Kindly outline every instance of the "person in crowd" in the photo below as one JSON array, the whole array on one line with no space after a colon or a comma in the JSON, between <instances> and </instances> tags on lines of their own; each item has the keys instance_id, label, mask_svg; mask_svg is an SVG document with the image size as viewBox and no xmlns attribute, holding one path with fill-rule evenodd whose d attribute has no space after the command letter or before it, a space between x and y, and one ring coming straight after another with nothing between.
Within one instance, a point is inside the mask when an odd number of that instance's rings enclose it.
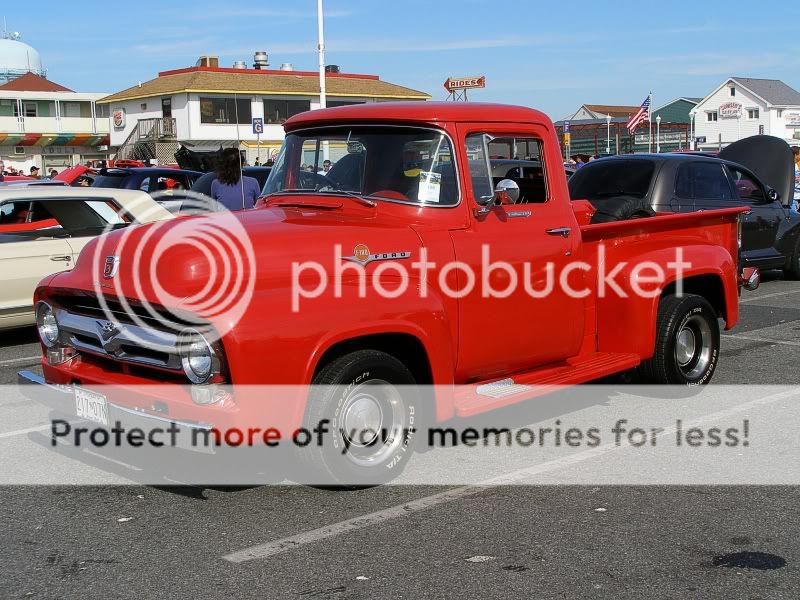
<instances>
[{"instance_id":1,"label":"person in crowd","mask_svg":"<svg viewBox=\"0 0 800 600\"><path fill-rule=\"evenodd\" d=\"M81 187L90 187L91 183L91 180L87 177L83 176L78 178L78 186Z\"/></svg>"},{"instance_id":2,"label":"person in crowd","mask_svg":"<svg viewBox=\"0 0 800 600\"><path fill-rule=\"evenodd\" d=\"M33 167L30 167L29 176L32 178L38 179L39 177L39 168L35 166L31 166Z\"/></svg>"},{"instance_id":3,"label":"person in crowd","mask_svg":"<svg viewBox=\"0 0 800 600\"><path fill-rule=\"evenodd\" d=\"M260 194L261 190L257 179L245 176L241 172L241 157L238 148L227 148L223 151L217 166L217 179L212 182L211 189L211 196L220 204L229 210L238 210L252 208Z\"/></svg>"},{"instance_id":4,"label":"person in crowd","mask_svg":"<svg viewBox=\"0 0 800 600\"><path fill-rule=\"evenodd\" d=\"M271 158L266 161L265 166L270 167L274 166L274 160Z\"/></svg>"},{"instance_id":5,"label":"person in crowd","mask_svg":"<svg viewBox=\"0 0 800 600\"><path fill-rule=\"evenodd\" d=\"M58 171L54 169L51 169L49 173L49 177L50 179L54 179L58 174Z\"/></svg>"},{"instance_id":6,"label":"person in crowd","mask_svg":"<svg viewBox=\"0 0 800 600\"><path fill-rule=\"evenodd\" d=\"M5 167L4 163L1 159L0 162L0 182L1 184L4 180Z\"/></svg>"},{"instance_id":7,"label":"person in crowd","mask_svg":"<svg viewBox=\"0 0 800 600\"><path fill-rule=\"evenodd\" d=\"M577 155L575 159L575 166L576 170L582 168L585 164L581 156Z\"/></svg>"},{"instance_id":8,"label":"person in crowd","mask_svg":"<svg viewBox=\"0 0 800 600\"><path fill-rule=\"evenodd\" d=\"M790 209L794 212L798 212L800 209L800 147L793 145L792 150L795 164L794 167L794 190L793 201L791 204Z\"/></svg>"},{"instance_id":9,"label":"person in crowd","mask_svg":"<svg viewBox=\"0 0 800 600\"><path fill-rule=\"evenodd\" d=\"M332 164L330 160L327 159L323 161L322 169L318 171L321 174L325 175L330 171Z\"/></svg>"},{"instance_id":10,"label":"person in crowd","mask_svg":"<svg viewBox=\"0 0 800 600\"><path fill-rule=\"evenodd\" d=\"M261 166L260 157L257 156L254 163L254 166L259 167L257 166Z\"/></svg>"}]
</instances>

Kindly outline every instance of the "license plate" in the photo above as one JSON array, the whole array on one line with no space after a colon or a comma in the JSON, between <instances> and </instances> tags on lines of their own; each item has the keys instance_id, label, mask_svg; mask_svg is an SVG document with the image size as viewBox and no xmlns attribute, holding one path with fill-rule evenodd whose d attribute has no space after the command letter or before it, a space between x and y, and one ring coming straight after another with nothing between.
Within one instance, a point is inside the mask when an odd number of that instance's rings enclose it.
<instances>
[{"instance_id":1,"label":"license plate","mask_svg":"<svg viewBox=\"0 0 800 600\"><path fill-rule=\"evenodd\" d=\"M102 395L76 386L74 390L77 416L92 421L108 426L108 410L106 397Z\"/></svg>"}]
</instances>

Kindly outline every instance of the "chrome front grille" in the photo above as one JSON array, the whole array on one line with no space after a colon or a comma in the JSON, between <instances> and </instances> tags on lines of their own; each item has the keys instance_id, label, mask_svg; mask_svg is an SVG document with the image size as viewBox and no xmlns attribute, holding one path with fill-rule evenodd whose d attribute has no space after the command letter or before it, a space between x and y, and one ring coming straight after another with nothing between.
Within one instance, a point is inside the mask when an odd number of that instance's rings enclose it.
<instances>
[{"instance_id":1,"label":"chrome front grille","mask_svg":"<svg viewBox=\"0 0 800 600\"><path fill-rule=\"evenodd\" d=\"M129 363L162 369L179 373L183 372L179 350L178 334L161 330L143 327L130 323L120 322L72 312L57 306L53 308L59 327L61 343L69 345L79 351Z\"/></svg>"}]
</instances>

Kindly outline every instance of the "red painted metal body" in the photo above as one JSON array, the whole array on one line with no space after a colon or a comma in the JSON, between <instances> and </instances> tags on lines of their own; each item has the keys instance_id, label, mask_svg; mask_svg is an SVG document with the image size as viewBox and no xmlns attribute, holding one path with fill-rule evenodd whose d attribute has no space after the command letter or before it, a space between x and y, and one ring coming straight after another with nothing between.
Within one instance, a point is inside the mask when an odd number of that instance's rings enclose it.
<instances>
[{"instance_id":1,"label":"red painted metal body","mask_svg":"<svg viewBox=\"0 0 800 600\"><path fill-rule=\"evenodd\" d=\"M599 257L604 253L606 266L624 264L617 279L624 290L631 293L631 272L639 262L652 261L665 268L679 245L689 266L684 276L713 279L721 293L714 301L728 329L738 321L737 254L737 209L669 215L618 223L590 225L591 207L570 202L555 128L544 114L527 108L463 103L382 103L307 112L287 120L286 131L343 123L396 123L441 129L452 139L459 176L460 203L452 207L426 207L379 201L372 208L342 196L332 196L292 197L300 206L280 206L280 197L255 210L235 213L251 239L257 264L255 292L239 323L212 322L221 332L229 379L232 384L309 384L326 353L338 345L390 334L413 339L423 349L433 385L466 384L454 393L437 393L435 413L438 420L490 410L514 401L514 397L479 401L473 393L475 384L511 376L521 382L546 385L579 383L628 369L653 355L658 296L599 297L595 292ZM543 140L543 161L548 168L549 201L532 205L528 218L515 218L516 205L495 206L481 215L474 198L463 139L471 132L537 137ZM341 299L330 288L318 298L302 302L300 312L291 312L291 263L320 262L331 275L336 267L333 248L339 244L345 257L361 244L376 252L410 252L416 259L424 249L437 266L429 273L427 296L419 294L420 281L414 281L400 297L386 300L369 287L365 298L359 297L355 276L343 281ZM572 298L557 286L551 295L536 300L517 290L504 298L483 298L478 294L453 299L440 288L437 276L443 264L458 260L480 270L482 244L490 246L492 261L505 261L519 268L527 261L533 264L533 281L541 281L547 260L563 267L571 260L582 260L593 267L589 272L575 271L569 281L594 291L582 298ZM146 279L138 291L126 269L132 261L117 246L119 231L94 240L83 252L73 270L47 279L37 289L37 298L93 292L93 284L99 277L90 259L95 251L101 256L123 255L117 280L123 296L155 302L156 294ZM160 256L155 269L175 297L189 297L208 283L209 269L197 249L178 245ZM225 425L250 423L265 407L241 398L226 406L198 406L176 385L176 396L168 400L170 417ZM42 365L50 382L141 386L156 380L81 358L64 366ZM291 429L301 424L306 400L298 397L283 402L270 424ZM151 226L163 229L137 251L144 266L154 261L154 242L182 222L182 218L138 228L134 236L142 236ZM465 284L454 271L442 280L454 290ZM572 229L568 237L548 235L545 230L564 227ZM502 287L506 274L493 271L489 278L496 287ZM363 266L368 276L380 266L378 261ZM313 287L316 275L299 281ZM145 399L136 407L146 411L151 407ZM199 223L216 216L191 217Z\"/></svg>"}]
</instances>

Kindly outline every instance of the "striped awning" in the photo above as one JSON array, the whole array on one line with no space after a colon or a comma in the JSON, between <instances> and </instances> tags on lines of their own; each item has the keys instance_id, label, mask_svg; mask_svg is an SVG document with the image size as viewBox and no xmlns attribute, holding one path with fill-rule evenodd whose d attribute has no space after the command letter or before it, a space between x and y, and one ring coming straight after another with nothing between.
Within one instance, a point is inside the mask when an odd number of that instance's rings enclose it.
<instances>
[{"instance_id":1,"label":"striped awning","mask_svg":"<svg viewBox=\"0 0 800 600\"><path fill-rule=\"evenodd\" d=\"M30 133L0 133L0 146L7 146L80 146L91 147L103 145L109 145L110 139L108 134L74 134L70 133L52 134Z\"/></svg>"}]
</instances>

